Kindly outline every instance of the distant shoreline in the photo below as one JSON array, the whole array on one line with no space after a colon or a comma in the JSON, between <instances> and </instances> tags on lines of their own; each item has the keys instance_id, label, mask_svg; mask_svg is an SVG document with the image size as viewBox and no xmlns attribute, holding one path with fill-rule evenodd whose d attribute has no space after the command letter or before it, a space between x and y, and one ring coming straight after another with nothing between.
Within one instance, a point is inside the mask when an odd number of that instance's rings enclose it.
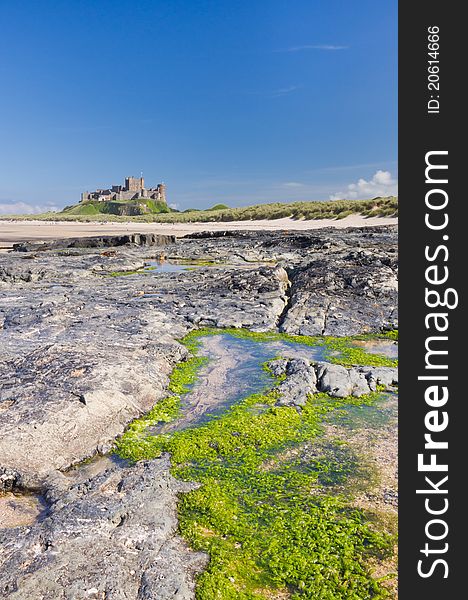
<instances>
[{"instance_id":1,"label":"distant shoreline","mask_svg":"<svg viewBox=\"0 0 468 600\"><path fill-rule=\"evenodd\" d=\"M110 235L126 233L144 233L149 232L163 234L171 234L179 237L200 231L253 230L295 230L302 231L329 227L342 229L350 227L364 227L394 225L398 224L398 217L365 217L361 215L355 214L341 219L313 219L309 220L286 218L267 220L212 222L164 223L157 222L121 221L64 221L22 220L11 219L4 217L0 219L0 250L8 250L14 243L26 241L37 241L71 237L90 237L100 235Z\"/></svg>"}]
</instances>

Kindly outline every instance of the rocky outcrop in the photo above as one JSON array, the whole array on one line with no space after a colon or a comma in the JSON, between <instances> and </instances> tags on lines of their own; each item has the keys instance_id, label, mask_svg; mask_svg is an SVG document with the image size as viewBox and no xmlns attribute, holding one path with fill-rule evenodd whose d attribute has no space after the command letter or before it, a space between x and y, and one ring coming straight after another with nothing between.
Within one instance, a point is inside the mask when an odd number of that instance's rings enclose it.
<instances>
[{"instance_id":1,"label":"rocky outcrop","mask_svg":"<svg viewBox=\"0 0 468 600\"><path fill-rule=\"evenodd\" d=\"M156 249L137 245L173 241L148 234L66 241L67 249L60 251L62 241L45 245L56 249L42 252L14 252L0 256L0 320L2 349L0 363L3 376L0 392L0 466L15 471L17 483L34 487L52 470L65 468L107 447L132 419L148 409L165 394L169 372L185 352L176 340L196 327L245 327L259 331L279 329L293 333L348 334L364 330L377 331L396 319L396 232L392 227L367 230L296 232L236 232L194 235ZM215 262L215 266L198 267L177 273L144 274L110 277L111 273L140 270L149 259L164 256ZM324 390L359 390L363 379L374 386L374 375L345 375L338 369L327 369L318 377ZM109 244L126 244L104 251L98 249ZM298 388L296 402L303 402ZM79 249L79 244L98 246Z\"/></svg>"},{"instance_id":2,"label":"rocky outcrop","mask_svg":"<svg viewBox=\"0 0 468 600\"><path fill-rule=\"evenodd\" d=\"M168 457L147 462L141 462L131 468L107 464L105 470L90 478L80 479L57 474L46 482L49 507L40 520L33 525L12 529L0 529L0 597L16 600L84 600L97 599L115 600L125 598L139 600L186 600L194 598L194 576L206 565L207 559L205 555L191 551L177 535L176 499L178 493L191 489L191 485L178 482L170 475Z\"/></svg>"},{"instance_id":3,"label":"rocky outcrop","mask_svg":"<svg viewBox=\"0 0 468 600\"><path fill-rule=\"evenodd\" d=\"M398 384L398 372L397 368L360 366L346 368L341 365L326 362L312 363L303 359L279 359L268 362L268 367L276 377L283 375L287 378L278 385L279 398L276 405L283 405L300 407L305 405L308 395L317 391L326 393L333 397L344 398L350 396L360 397L376 390L378 385L388 390L394 389Z\"/></svg>"},{"instance_id":4,"label":"rocky outcrop","mask_svg":"<svg viewBox=\"0 0 468 600\"><path fill-rule=\"evenodd\" d=\"M286 379L278 386L279 398L277 405L295 406L300 407L305 405L309 394L315 393L317 389L316 385L317 381L316 373L312 365L307 361L303 359L291 359L287 360L273 361L269 363L271 370L276 376L281 375L285 375Z\"/></svg>"},{"instance_id":5,"label":"rocky outcrop","mask_svg":"<svg viewBox=\"0 0 468 600\"><path fill-rule=\"evenodd\" d=\"M59 239L48 242L36 243L24 242L13 244L13 251L22 252L33 252L74 248L102 248L126 246L134 245L139 246L161 246L170 244L175 242L175 236L171 235L164 235L149 233L136 233L114 236L103 236Z\"/></svg>"},{"instance_id":6,"label":"rocky outcrop","mask_svg":"<svg viewBox=\"0 0 468 600\"><path fill-rule=\"evenodd\" d=\"M278 324L281 331L293 334L312 335L333 335L340 336L398 328L397 293L397 235L394 226L344 230L326 229L309 232L215 232L193 234L186 237L177 252L182 255L189 252L201 258L219 260L228 255L240 262L275 260L286 269L291 285L287 310L282 314Z\"/></svg>"},{"instance_id":7,"label":"rocky outcrop","mask_svg":"<svg viewBox=\"0 0 468 600\"><path fill-rule=\"evenodd\" d=\"M305 335L329 335L340 336L393 328L397 325L396 317L397 297L397 280L395 268L390 260L384 261L370 251L351 251L327 261L315 260L306 266L295 269L290 276L292 283L289 309L281 325L281 331Z\"/></svg>"},{"instance_id":8,"label":"rocky outcrop","mask_svg":"<svg viewBox=\"0 0 468 600\"><path fill-rule=\"evenodd\" d=\"M0 392L0 467L12 469L17 473L16 484L36 489L50 471L62 469L106 449L134 418L149 410L156 402L167 394L168 377L175 364L186 356L186 349L176 341L196 326L227 326L272 329L285 305L285 292L288 282L285 270L280 267L254 267L250 269L203 269L155 276L148 274L113 277L101 276L123 264L145 264L139 250L134 257L91 255L66 256L43 253L39 258L27 260L12 255L8 256L12 273L37 269L44 274L39 281L5 281L0 306L1 345L0 366L3 376Z\"/></svg>"}]
</instances>

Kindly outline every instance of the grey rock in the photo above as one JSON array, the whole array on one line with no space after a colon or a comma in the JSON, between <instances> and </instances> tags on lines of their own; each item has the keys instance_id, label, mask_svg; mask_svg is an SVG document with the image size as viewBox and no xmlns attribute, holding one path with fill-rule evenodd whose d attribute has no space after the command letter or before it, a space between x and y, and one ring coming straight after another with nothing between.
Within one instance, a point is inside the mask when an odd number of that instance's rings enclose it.
<instances>
[{"instance_id":1,"label":"grey rock","mask_svg":"<svg viewBox=\"0 0 468 600\"><path fill-rule=\"evenodd\" d=\"M279 406L290 406L301 407L305 405L307 401L308 395L317 391L316 384L316 376L315 371L308 361L301 359L292 359L285 361L272 361L268 364L272 365L272 371L281 374L286 374L286 379L277 387L280 395L276 404Z\"/></svg>"},{"instance_id":2,"label":"grey rock","mask_svg":"<svg viewBox=\"0 0 468 600\"><path fill-rule=\"evenodd\" d=\"M325 363L320 363L316 365L317 381L317 387L320 392L325 392L333 396L342 398L351 395L354 389L354 383L351 377L348 369L340 365Z\"/></svg>"},{"instance_id":3,"label":"grey rock","mask_svg":"<svg viewBox=\"0 0 468 600\"><path fill-rule=\"evenodd\" d=\"M354 367L348 370L350 382L352 387L352 396L358 397L367 394L372 390L367 379L364 373Z\"/></svg>"},{"instance_id":4,"label":"grey rock","mask_svg":"<svg viewBox=\"0 0 468 600\"><path fill-rule=\"evenodd\" d=\"M154 249L134 244L148 242L152 238L120 236L118 242L127 244L103 252L95 248L61 248L39 252L13 252L0 256L0 327L2 347L0 362L3 377L0 389L0 466L17 471L19 484L36 488L51 470L65 468L109 446L131 420L147 410L167 393L168 374L186 351L176 340L195 327L246 327L259 332L278 328L293 333L329 333L348 334L364 330L377 331L395 317L396 230L388 227L357 230L322 230L311 232L236 232L194 235ZM110 278L113 272L140 270L148 260L162 255L172 258L215 260L216 266L174 273L144 273ZM348 376L342 388L365 389L361 376L353 375L353 382ZM253 256L266 264L246 263L246 258ZM114 242L99 237L97 244Z\"/></svg>"},{"instance_id":5,"label":"grey rock","mask_svg":"<svg viewBox=\"0 0 468 600\"><path fill-rule=\"evenodd\" d=\"M268 361L267 365L272 374L276 377L279 377L286 374L286 369L289 363L288 359L278 359L274 360Z\"/></svg>"},{"instance_id":6,"label":"grey rock","mask_svg":"<svg viewBox=\"0 0 468 600\"><path fill-rule=\"evenodd\" d=\"M226 269L219 271L204 269L190 272L109 277L98 276L90 268L96 266L95 256L71 257L44 254L41 263L46 274L40 282L5 282L0 306L2 347L0 367L5 375L0 386L0 422L3 430L0 439L0 465L20 472L20 485L37 488L45 476L54 469L63 469L109 447L130 421L148 410L167 393L168 376L175 364L186 356L186 349L176 341L196 326L227 326L272 329L285 305L286 272L280 267L254 267L248 270ZM98 260L112 272L119 257L99 257ZM75 267L73 276L64 267L71 261Z\"/></svg>"},{"instance_id":7,"label":"grey rock","mask_svg":"<svg viewBox=\"0 0 468 600\"><path fill-rule=\"evenodd\" d=\"M20 475L15 470L8 468L0 466L0 492L10 491L18 487L20 479Z\"/></svg>"},{"instance_id":8,"label":"grey rock","mask_svg":"<svg viewBox=\"0 0 468 600\"><path fill-rule=\"evenodd\" d=\"M349 396L360 397L376 390L377 385L382 385L386 389L392 389L398 382L397 369L380 367L358 367L346 368L341 365L323 362L311 364L306 359L280 359L269 361L268 366L272 373L277 377L285 375L285 380L279 384L278 389L280 396L276 404L280 406L293 406L300 407L305 405L308 395L318 391L327 393L333 397L343 398Z\"/></svg>"},{"instance_id":9,"label":"grey rock","mask_svg":"<svg viewBox=\"0 0 468 600\"><path fill-rule=\"evenodd\" d=\"M51 504L46 515L32 526L13 529L0 529L0 596L14 600L62 600L83 600L91 598L122 599L187 600L194 597L194 576L206 565L207 559L205 555L191 551L177 535L176 494L189 490L192 486L177 481L170 475L168 457L157 460L139 463L131 468L123 468L117 465L110 466L92 478L79 481L62 481L59 498L55 498L53 490L48 496Z\"/></svg>"},{"instance_id":10,"label":"grey rock","mask_svg":"<svg viewBox=\"0 0 468 600\"><path fill-rule=\"evenodd\" d=\"M370 367L364 366L358 367L354 367L347 369L340 365L325 363L318 363L315 367L317 375L317 387L319 391L324 392L336 397L345 397L351 395L358 397L369 393L376 390L377 385L382 385L386 389L390 389L398 384L398 369L389 367Z\"/></svg>"},{"instance_id":11,"label":"grey rock","mask_svg":"<svg viewBox=\"0 0 468 600\"><path fill-rule=\"evenodd\" d=\"M370 389L374 391L378 385L382 385L387 388L398 385L398 369L390 367L368 367L364 366L359 368L360 372L365 376L368 382Z\"/></svg>"}]
</instances>

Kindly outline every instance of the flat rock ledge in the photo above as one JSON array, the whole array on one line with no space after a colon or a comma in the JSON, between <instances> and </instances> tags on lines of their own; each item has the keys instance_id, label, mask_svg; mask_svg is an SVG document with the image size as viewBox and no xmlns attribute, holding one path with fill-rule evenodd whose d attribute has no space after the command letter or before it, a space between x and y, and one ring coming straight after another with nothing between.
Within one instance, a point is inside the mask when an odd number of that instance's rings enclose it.
<instances>
[{"instance_id":1,"label":"flat rock ledge","mask_svg":"<svg viewBox=\"0 0 468 600\"><path fill-rule=\"evenodd\" d=\"M176 239L174 235L166 235L150 233L136 233L114 236L100 236L90 237L68 238L59 239L48 242L35 243L29 242L24 242L13 244L12 249L17 252L31 252L76 248L99 248L129 246L161 246L174 243Z\"/></svg>"},{"instance_id":2,"label":"flat rock ledge","mask_svg":"<svg viewBox=\"0 0 468 600\"><path fill-rule=\"evenodd\" d=\"M166 456L160 459L138 463L130 468L112 464L107 458L105 471L87 479L77 479L71 475L53 474L46 483L48 490L45 495L49 505L46 514L32 526L0 530L0 597L15 600L128 600L188 600L194 597L195 575L206 566L208 556L190 550L177 534L176 502L178 493L189 491L193 486L176 480L169 474L169 460Z\"/></svg>"},{"instance_id":3,"label":"flat rock ledge","mask_svg":"<svg viewBox=\"0 0 468 600\"><path fill-rule=\"evenodd\" d=\"M267 363L274 376L286 375L286 379L278 387L280 396L277 405L295 406L300 407L305 405L308 395L317 392L327 392L331 397L343 398L350 396L359 397L376 390L378 386L382 386L387 390L392 390L398 383L398 369L389 367L380 367L358 366L350 368L335 364L324 362L311 363L304 359L279 359Z\"/></svg>"}]
</instances>

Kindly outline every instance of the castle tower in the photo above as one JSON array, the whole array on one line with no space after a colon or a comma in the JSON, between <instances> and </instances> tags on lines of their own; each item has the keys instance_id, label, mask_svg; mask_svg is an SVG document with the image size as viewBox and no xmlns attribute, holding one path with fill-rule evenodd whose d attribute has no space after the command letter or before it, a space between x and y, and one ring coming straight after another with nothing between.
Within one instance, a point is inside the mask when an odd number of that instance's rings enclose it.
<instances>
[{"instance_id":1,"label":"castle tower","mask_svg":"<svg viewBox=\"0 0 468 600\"><path fill-rule=\"evenodd\" d=\"M130 176L125 178L125 185L124 187L125 191L139 192L143 187L144 189L144 181L143 177L139 178L136 178L132 176Z\"/></svg>"},{"instance_id":2,"label":"castle tower","mask_svg":"<svg viewBox=\"0 0 468 600\"><path fill-rule=\"evenodd\" d=\"M158 185L159 197L160 201L167 203L166 202L166 185L163 183L162 183Z\"/></svg>"}]
</instances>

